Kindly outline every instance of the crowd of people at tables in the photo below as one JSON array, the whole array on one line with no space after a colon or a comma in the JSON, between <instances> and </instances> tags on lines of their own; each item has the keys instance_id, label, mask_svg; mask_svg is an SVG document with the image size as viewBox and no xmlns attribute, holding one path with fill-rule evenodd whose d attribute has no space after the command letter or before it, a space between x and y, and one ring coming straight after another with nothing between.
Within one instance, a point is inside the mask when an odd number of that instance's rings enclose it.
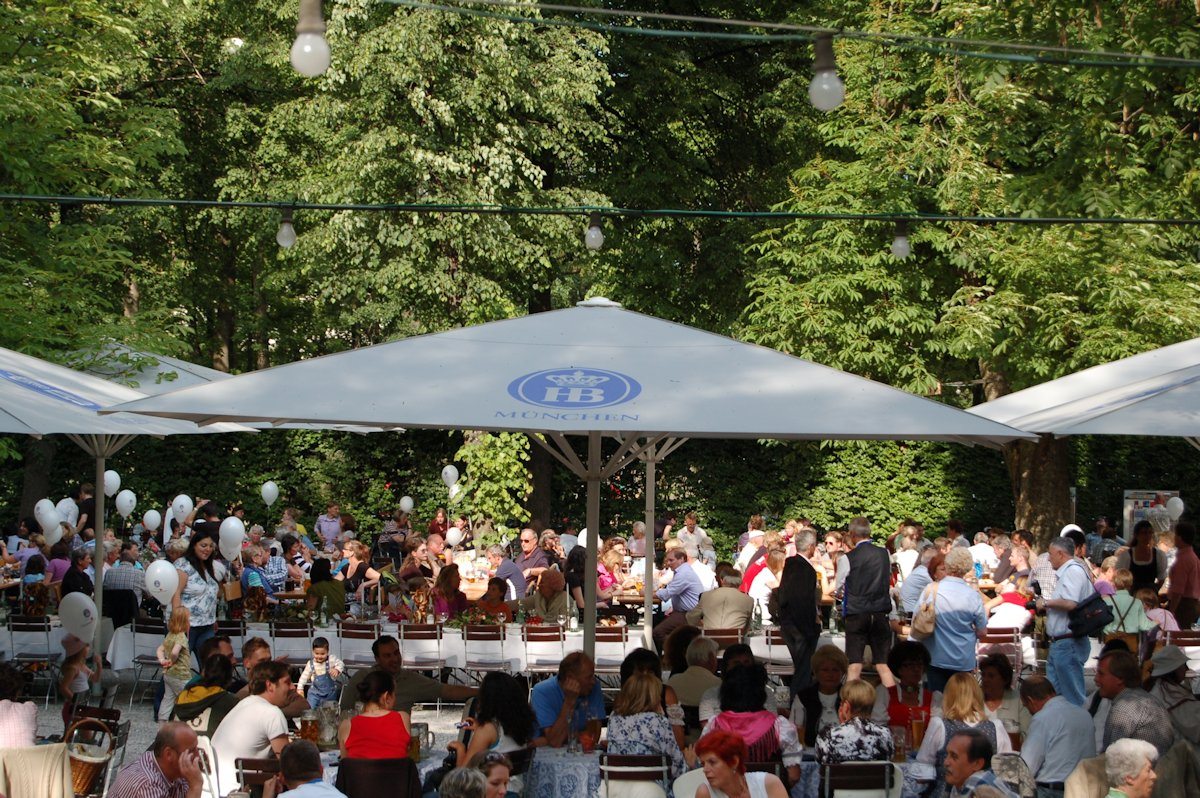
<instances>
[{"instance_id":1,"label":"crowd of people at tables","mask_svg":"<svg viewBox=\"0 0 1200 798\"><path fill-rule=\"evenodd\" d=\"M1155 653L1146 690L1137 655L1153 651L1155 631L1191 627L1200 606L1200 577L1191 525L1178 523L1169 546L1143 521L1124 546L1104 521L1091 536L1072 524L1041 553L1027 532L982 531L970 545L959 522L948 522L945 536L929 541L920 525L906 521L879 547L863 517L821 537L803 520L769 531L752 516L733 563L717 563L712 539L690 512L677 530L669 517L655 531L665 551L655 590L664 610L654 626L659 653L639 649L627 658L608 725L608 747L615 753L665 753L675 776L704 758L687 740L729 733L746 746L740 762L779 760L788 783L796 781L806 739L819 762L891 758L899 742L915 751L909 787L918 794L942 796L959 787L952 778L951 750L959 740L964 755L1011 752L1013 735L1026 737L1022 753L1043 798L1057 797L1077 763L1128 738L1151 743L1158 758L1178 739L1200 742L1200 710L1185 679L1187 660L1171 645ZM309 534L289 509L273 536L252 525L241 557L227 563L217 554L218 507L205 501L164 549L181 574L159 658L165 673L159 719L184 718L228 749L265 741L278 754L287 740L287 719L340 693L343 706L357 696L363 708L338 731L343 756L359 757L407 750L411 705L431 700L466 700L477 691L404 671L394 638L375 641L376 669L358 671L343 689L347 669L317 639L298 693L256 637L242 651L249 684L233 683L233 647L215 635L218 589L230 569L239 577L250 613L269 608L288 584L305 585L309 609L337 616L359 612L382 579L369 547L355 538L355 520L330 505ZM507 674L489 674L483 681L469 742L453 751L460 768L482 755L563 743L583 718L604 719L605 703L585 654L566 657L557 676L535 685L526 703L524 687ZM584 549L564 550L557 532L522 529L516 557L497 545L485 550L493 575L477 607L505 621L520 609L553 620L583 606ZM440 511L421 536L406 514L397 512L377 540L398 578L384 610L394 621L413 617L413 590L427 588L432 612L444 619L469 608L446 535L453 526L459 546L470 541L469 525ZM22 580L90 593L95 571L86 528L64 530L69 566L59 556L40 563L38 535L27 524L0 554L25 568ZM749 628L755 616L781 627L796 672L786 698L778 699L747 646L728 646L718 663L716 645L703 628ZM1014 690L1012 665L1002 654L977 661L974 642L991 626L1026 627L1037 611L1049 642L1046 676L1029 676ZM1068 610L1095 590L1115 611L1091 696L1082 684L1087 641L1064 633ZM640 522L629 536L604 539L596 577L599 602L639 584L628 561L654 551ZM101 575L106 584L134 585L141 568L137 543L104 540ZM63 712L95 676L86 642L64 638ZM845 650L818 644L822 602L832 605L845 630ZM895 642L924 603L934 608L934 630L924 642ZM871 651L879 687L861 680L867 649ZM995 596L982 594L978 582L990 577ZM141 541L150 552L160 548L152 534ZM199 658L200 677L191 675L192 651ZM76 525L88 526L84 508Z\"/></svg>"}]
</instances>

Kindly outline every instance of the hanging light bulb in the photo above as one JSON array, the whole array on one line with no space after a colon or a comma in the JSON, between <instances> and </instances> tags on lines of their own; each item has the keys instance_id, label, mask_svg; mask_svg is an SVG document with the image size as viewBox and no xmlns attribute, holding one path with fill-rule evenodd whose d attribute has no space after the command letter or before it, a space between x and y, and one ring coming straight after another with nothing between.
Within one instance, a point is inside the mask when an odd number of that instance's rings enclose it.
<instances>
[{"instance_id":1,"label":"hanging light bulb","mask_svg":"<svg viewBox=\"0 0 1200 798\"><path fill-rule=\"evenodd\" d=\"M605 238L602 230L600 226L601 221L601 217L599 213L592 213L589 217L588 227L585 237L585 244L588 250L596 251L602 248Z\"/></svg>"},{"instance_id":2,"label":"hanging light bulb","mask_svg":"<svg viewBox=\"0 0 1200 798\"><path fill-rule=\"evenodd\" d=\"M300 5L299 19L296 30L297 35L290 52L291 64L299 73L307 77L317 77L324 73L330 65L330 48L324 37L326 27L322 15L321 0L301 0Z\"/></svg>"},{"instance_id":3,"label":"hanging light bulb","mask_svg":"<svg viewBox=\"0 0 1200 798\"><path fill-rule=\"evenodd\" d=\"M894 238L891 247L891 253L897 259L902 260L908 258L911 253L911 247L908 235L908 224L904 221L899 221L896 225Z\"/></svg>"},{"instance_id":4,"label":"hanging light bulb","mask_svg":"<svg viewBox=\"0 0 1200 798\"><path fill-rule=\"evenodd\" d=\"M843 103L845 92L844 84L837 73L832 34L826 33L817 36L814 43L813 77L809 85L809 95L812 105L819 110L826 112L833 110Z\"/></svg>"},{"instance_id":5,"label":"hanging light bulb","mask_svg":"<svg viewBox=\"0 0 1200 798\"><path fill-rule=\"evenodd\" d=\"M289 208L282 211L281 221L277 232L276 239L279 246L285 249L289 249L296 243L297 235L293 225L293 211Z\"/></svg>"}]
</instances>

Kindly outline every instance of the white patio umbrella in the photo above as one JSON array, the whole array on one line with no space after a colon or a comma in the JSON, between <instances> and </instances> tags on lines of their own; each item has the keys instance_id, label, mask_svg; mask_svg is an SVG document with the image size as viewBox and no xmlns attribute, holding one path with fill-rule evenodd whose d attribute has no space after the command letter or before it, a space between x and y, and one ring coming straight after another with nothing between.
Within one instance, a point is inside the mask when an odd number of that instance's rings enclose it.
<instances>
[{"instance_id":1,"label":"white patio umbrella","mask_svg":"<svg viewBox=\"0 0 1200 798\"><path fill-rule=\"evenodd\" d=\"M598 297L570 308L396 341L240 375L232 379L114 406L103 412L135 411L204 423L226 421L280 421L526 432L587 484L587 528L598 531L600 483L640 456L655 463L689 437L942 440L995 445L1030 435L894 388L768 349L630 311ZM586 580L585 650L594 651L595 580ZM598 533L588 536L587 573L595 573ZM604 462L600 442L605 435L618 439L617 451ZM581 459L568 439L569 434L587 436L587 455ZM335 384L337 391L304 391L298 387ZM647 610L654 580L647 578Z\"/></svg>"},{"instance_id":2,"label":"white patio umbrella","mask_svg":"<svg viewBox=\"0 0 1200 798\"><path fill-rule=\"evenodd\" d=\"M1200 339L1193 339L1090 368L970 408L970 413L1031 432L1059 436L1091 434L1183 437L1200 449L1200 426Z\"/></svg>"},{"instance_id":3,"label":"white patio umbrella","mask_svg":"<svg viewBox=\"0 0 1200 798\"><path fill-rule=\"evenodd\" d=\"M97 412L101 407L145 398L145 394L100 378L0 347L0 432L31 435L64 434L96 459L95 493L98 539L102 538L105 498L103 487L106 461L137 435L157 436L238 431L253 432L248 427L230 423L201 427L191 422L125 412L100 416ZM94 601L99 615L103 612L103 579L95 579ZM94 557L96 573L103 574L102 558ZM99 625L94 649L100 650Z\"/></svg>"}]
</instances>

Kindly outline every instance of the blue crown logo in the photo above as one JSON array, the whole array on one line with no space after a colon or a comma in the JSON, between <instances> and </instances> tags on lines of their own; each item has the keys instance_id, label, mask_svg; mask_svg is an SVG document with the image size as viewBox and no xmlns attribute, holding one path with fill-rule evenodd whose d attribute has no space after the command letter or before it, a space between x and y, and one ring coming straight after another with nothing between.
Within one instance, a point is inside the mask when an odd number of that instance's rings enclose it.
<instances>
[{"instance_id":1,"label":"blue crown logo","mask_svg":"<svg viewBox=\"0 0 1200 798\"><path fill-rule=\"evenodd\" d=\"M641 393L640 383L630 377L610 370L579 367L567 367L544 370L525 375L514 380L508 385L508 394L519 401L542 407L561 409L589 409L606 407L631 401Z\"/></svg>"}]
</instances>

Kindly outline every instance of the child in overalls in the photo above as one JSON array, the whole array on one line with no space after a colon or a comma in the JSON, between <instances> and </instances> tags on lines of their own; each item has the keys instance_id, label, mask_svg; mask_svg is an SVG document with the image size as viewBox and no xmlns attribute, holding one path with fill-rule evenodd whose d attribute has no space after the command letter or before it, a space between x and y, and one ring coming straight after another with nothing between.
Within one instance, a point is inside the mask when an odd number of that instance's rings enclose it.
<instances>
[{"instance_id":1,"label":"child in overalls","mask_svg":"<svg viewBox=\"0 0 1200 798\"><path fill-rule=\"evenodd\" d=\"M315 637L312 642L312 658L307 662L297 685L298 689L306 695L310 707L314 709L326 701L338 701L340 693L340 680L345 670L344 663L337 657L330 654L328 640L323 637Z\"/></svg>"}]
</instances>

